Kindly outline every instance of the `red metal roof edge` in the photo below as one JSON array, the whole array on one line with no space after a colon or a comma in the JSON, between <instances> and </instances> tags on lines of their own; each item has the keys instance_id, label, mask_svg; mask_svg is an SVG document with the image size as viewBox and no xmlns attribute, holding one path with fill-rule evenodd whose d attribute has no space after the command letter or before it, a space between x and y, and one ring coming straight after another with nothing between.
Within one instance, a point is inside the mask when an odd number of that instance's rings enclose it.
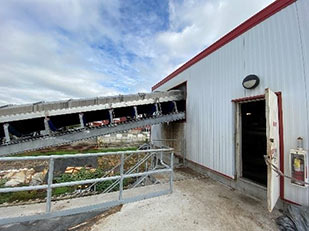
<instances>
[{"instance_id":1,"label":"red metal roof edge","mask_svg":"<svg viewBox=\"0 0 309 231\"><path fill-rule=\"evenodd\" d=\"M254 15L243 23L238 26L227 34L205 49L197 55L180 67L173 72L162 80L152 87L152 91L153 91L188 68L202 59L220 48L231 41L250 29L281 10L286 7L295 2L297 0L276 0L265 8L259 12Z\"/></svg>"},{"instance_id":2,"label":"red metal roof edge","mask_svg":"<svg viewBox=\"0 0 309 231\"><path fill-rule=\"evenodd\" d=\"M239 98L231 100L231 102L235 102L236 103L250 101L262 99L266 98L265 97L264 93L263 95L258 95L252 96L241 98Z\"/></svg>"}]
</instances>

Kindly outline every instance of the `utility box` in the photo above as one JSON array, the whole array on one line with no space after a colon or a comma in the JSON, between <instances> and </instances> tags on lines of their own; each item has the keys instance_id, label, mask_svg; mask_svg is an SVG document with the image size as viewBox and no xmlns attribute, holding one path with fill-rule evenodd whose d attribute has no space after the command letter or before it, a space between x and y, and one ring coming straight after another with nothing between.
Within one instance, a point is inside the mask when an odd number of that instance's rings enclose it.
<instances>
[{"instance_id":1,"label":"utility box","mask_svg":"<svg viewBox=\"0 0 309 231\"><path fill-rule=\"evenodd\" d=\"M290 163L291 175L293 179L291 179L291 183L294 185L302 187L306 187L309 185L304 183L304 182L308 182L308 168L307 164L308 162L307 157L307 153L305 150L301 149L291 149L290 152Z\"/></svg>"}]
</instances>

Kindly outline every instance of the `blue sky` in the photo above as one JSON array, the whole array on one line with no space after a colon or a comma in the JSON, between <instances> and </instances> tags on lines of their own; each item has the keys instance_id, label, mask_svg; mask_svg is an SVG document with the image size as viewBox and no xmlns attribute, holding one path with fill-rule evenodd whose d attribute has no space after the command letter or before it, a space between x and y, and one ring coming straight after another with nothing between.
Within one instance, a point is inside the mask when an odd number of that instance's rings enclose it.
<instances>
[{"instance_id":1,"label":"blue sky","mask_svg":"<svg viewBox=\"0 0 309 231\"><path fill-rule=\"evenodd\" d=\"M3 1L0 10L0 105L7 104L14 104L75 98L102 96L143 92L149 92L152 86L171 72L245 20L272 2L272 0L135 0L46 0Z\"/></svg>"}]
</instances>

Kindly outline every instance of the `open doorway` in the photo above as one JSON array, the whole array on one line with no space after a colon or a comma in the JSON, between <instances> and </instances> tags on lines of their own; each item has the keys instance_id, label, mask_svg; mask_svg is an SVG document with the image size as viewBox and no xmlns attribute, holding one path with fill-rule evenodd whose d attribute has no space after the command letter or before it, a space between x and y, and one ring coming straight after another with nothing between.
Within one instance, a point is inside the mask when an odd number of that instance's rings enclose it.
<instances>
[{"instance_id":1,"label":"open doorway","mask_svg":"<svg viewBox=\"0 0 309 231\"><path fill-rule=\"evenodd\" d=\"M263 186L267 186L267 166L264 160L264 155L266 155L267 149L266 127L265 104L265 100L260 100L258 101L247 102L241 104L241 129L242 133L241 138L242 148L241 152L242 166L242 177L254 182Z\"/></svg>"},{"instance_id":2,"label":"open doorway","mask_svg":"<svg viewBox=\"0 0 309 231\"><path fill-rule=\"evenodd\" d=\"M270 212L274 208L279 197L284 198L284 180L273 168L279 169L284 173L284 157L283 128L282 97L280 92L275 93L266 87L264 95L259 95L248 97L235 99L231 101L236 104L236 118L235 122L236 126L236 141L235 145L236 155L236 175L240 180L238 185L242 188L246 187L250 187L251 194L259 196L266 188L268 209ZM265 162L264 155L267 158L268 166ZM250 182L255 182L252 189Z\"/></svg>"}]
</instances>

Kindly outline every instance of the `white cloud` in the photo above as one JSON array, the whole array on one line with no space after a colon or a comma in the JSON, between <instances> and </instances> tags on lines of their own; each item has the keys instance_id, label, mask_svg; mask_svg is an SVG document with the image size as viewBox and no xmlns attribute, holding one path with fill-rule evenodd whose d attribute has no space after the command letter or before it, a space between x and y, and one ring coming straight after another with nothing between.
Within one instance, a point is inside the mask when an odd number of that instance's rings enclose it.
<instances>
[{"instance_id":1,"label":"white cloud","mask_svg":"<svg viewBox=\"0 0 309 231\"><path fill-rule=\"evenodd\" d=\"M0 10L0 104L33 102L43 100L53 100L149 91L152 85L183 63L271 2L273 0L191 0L183 1L169 0L167 18L160 18L158 12L149 12L131 5L129 10L134 11L129 16L124 14L124 2L116 0L108 0L104 1L94 0L85 1L81 0L58 0L48 1L30 0L22 1L11 0L2 3ZM166 9L161 6L160 10Z\"/></svg>"},{"instance_id":2,"label":"white cloud","mask_svg":"<svg viewBox=\"0 0 309 231\"><path fill-rule=\"evenodd\" d=\"M170 19L170 30L158 34L157 37L158 47L162 47L165 52L169 54L169 59L187 59L191 57L210 45L224 35L254 14L265 7L274 0L261 0L257 1L237 0L215 0L205 1L201 0L177 1L171 0L169 5Z\"/></svg>"}]
</instances>

